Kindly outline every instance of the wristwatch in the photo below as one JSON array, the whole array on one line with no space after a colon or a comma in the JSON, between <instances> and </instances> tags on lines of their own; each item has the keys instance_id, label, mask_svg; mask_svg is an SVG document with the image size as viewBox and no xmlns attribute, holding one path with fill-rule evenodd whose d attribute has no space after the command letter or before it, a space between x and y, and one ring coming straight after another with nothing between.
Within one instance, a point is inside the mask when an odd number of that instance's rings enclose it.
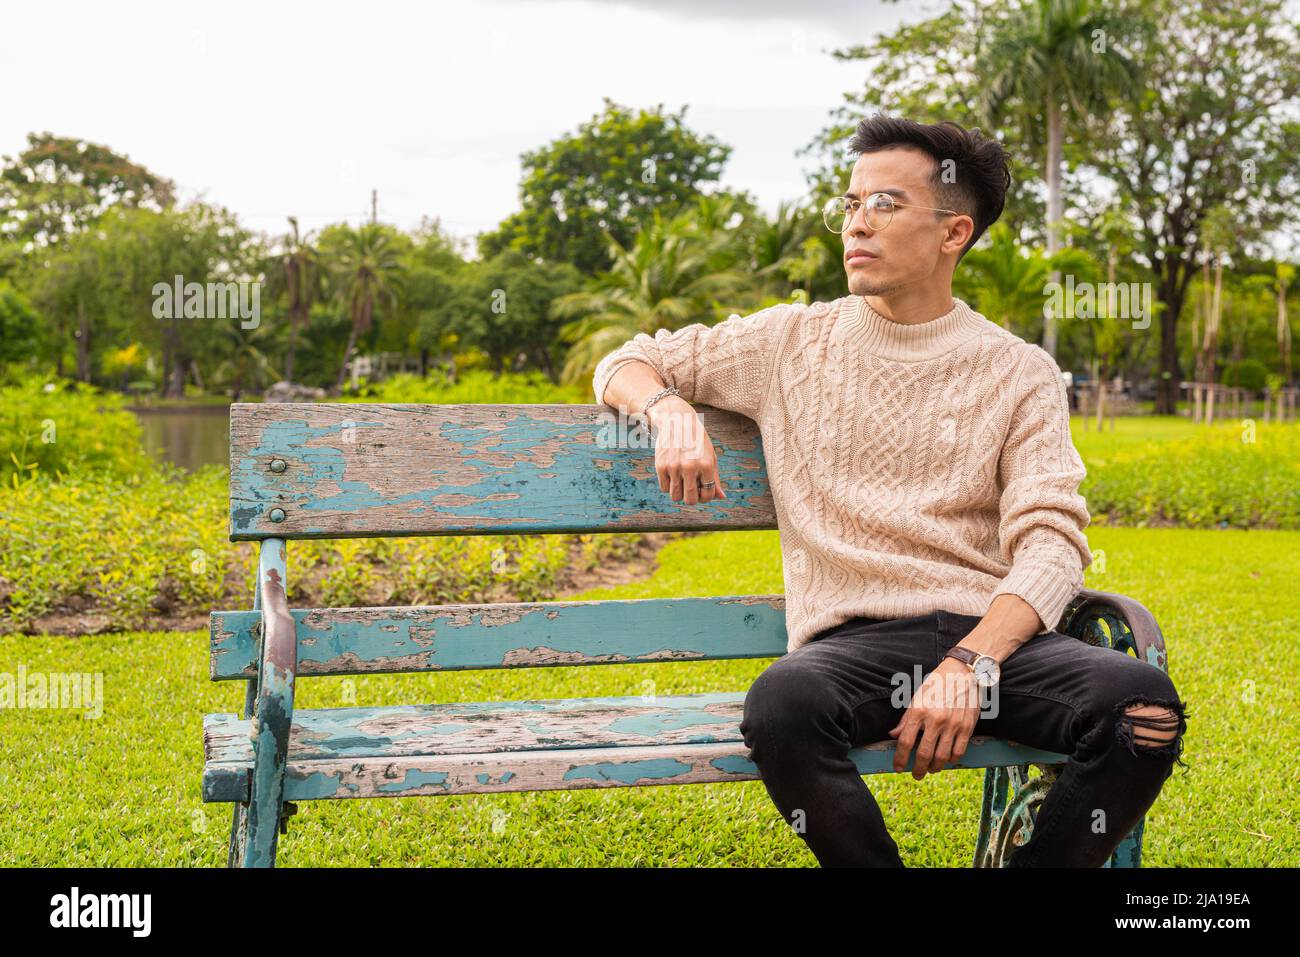
<instances>
[{"instance_id":1,"label":"wristwatch","mask_svg":"<svg viewBox=\"0 0 1300 957\"><path fill-rule=\"evenodd\" d=\"M955 646L944 656L955 658L970 667L974 674L978 685L987 688L996 685L1000 679L1000 666L996 659L965 647Z\"/></svg>"}]
</instances>

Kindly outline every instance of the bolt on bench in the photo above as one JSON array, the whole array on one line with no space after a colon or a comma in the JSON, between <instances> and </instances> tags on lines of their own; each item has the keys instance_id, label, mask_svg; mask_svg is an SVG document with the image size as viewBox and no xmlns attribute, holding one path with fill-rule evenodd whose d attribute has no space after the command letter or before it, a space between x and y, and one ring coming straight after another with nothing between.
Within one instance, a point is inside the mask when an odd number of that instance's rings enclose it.
<instances>
[{"instance_id":1,"label":"bolt on bench","mask_svg":"<svg viewBox=\"0 0 1300 957\"><path fill-rule=\"evenodd\" d=\"M234 803L228 862L231 866L274 866L279 837L300 801L746 781L760 778L739 733L745 692L432 704L294 711L294 684L299 677L776 657L787 653L783 595L376 608L289 609L286 600L286 550L289 539L633 531L773 529L777 527L757 424L738 414L697 405L716 448L729 499L688 507L659 491L650 445L614 440L611 409L600 405L235 404L231 407L231 540L260 542L258 584L251 611L215 611L211 617L211 678L246 682L245 713L205 715L203 800ZM996 738L974 737L958 767L987 769L974 865L997 866L1030 836L1038 808L1067 756ZM1056 630L1166 668L1163 638L1151 614L1131 598L1086 589L1071 602ZM891 738L850 752L862 774L891 772L895 742ZM1118 847L1109 866L1140 866L1142 822Z\"/></svg>"}]
</instances>

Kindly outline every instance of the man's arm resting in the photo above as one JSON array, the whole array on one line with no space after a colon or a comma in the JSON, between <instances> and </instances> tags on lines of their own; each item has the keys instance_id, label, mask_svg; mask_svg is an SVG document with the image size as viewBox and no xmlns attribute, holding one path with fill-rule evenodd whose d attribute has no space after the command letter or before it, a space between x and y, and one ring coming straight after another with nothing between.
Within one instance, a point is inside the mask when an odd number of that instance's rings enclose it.
<instances>
[{"instance_id":1,"label":"man's arm resting","mask_svg":"<svg viewBox=\"0 0 1300 957\"><path fill-rule=\"evenodd\" d=\"M1007 593L1002 593L995 596L988 610L979 623L958 645L993 658L1001 664L1021 645L1048 626L1042 623L1038 614L1031 605L1018 595Z\"/></svg>"},{"instance_id":2,"label":"man's arm resting","mask_svg":"<svg viewBox=\"0 0 1300 957\"><path fill-rule=\"evenodd\" d=\"M690 403L676 395L666 395L660 399L644 414L645 401L666 387L659 372L647 362L633 360L621 365L609 379L604 391L603 401L631 416L645 414L655 438L655 464L661 490L675 500L690 505L726 498L726 485L720 477L716 454L710 438L699 422L697 412Z\"/></svg>"},{"instance_id":3,"label":"man's arm resting","mask_svg":"<svg viewBox=\"0 0 1300 957\"><path fill-rule=\"evenodd\" d=\"M601 400L611 407L625 411L629 416L643 412L645 402L657 392L667 387L660 373L651 364L638 360L632 360L621 365L609 379ZM688 411L693 408L678 396L669 395L662 398L651 407L648 417L652 423L665 407L669 409L676 407L681 412L683 405Z\"/></svg>"}]
</instances>

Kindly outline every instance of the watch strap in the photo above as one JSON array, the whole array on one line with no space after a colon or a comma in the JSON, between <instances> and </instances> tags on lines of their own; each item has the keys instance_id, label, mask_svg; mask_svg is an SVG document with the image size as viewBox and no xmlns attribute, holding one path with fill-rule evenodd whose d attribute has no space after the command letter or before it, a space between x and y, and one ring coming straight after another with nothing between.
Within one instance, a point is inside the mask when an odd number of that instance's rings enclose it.
<instances>
[{"instance_id":1,"label":"watch strap","mask_svg":"<svg viewBox=\"0 0 1300 957\"><path fill-rule=\"evenodd\" d=\"M948 651L944 658L953 657L969 666L973 668L975 662L981 655L977 652L971 649L959 646L955 646Z\"/></svg>"}]
</instances>

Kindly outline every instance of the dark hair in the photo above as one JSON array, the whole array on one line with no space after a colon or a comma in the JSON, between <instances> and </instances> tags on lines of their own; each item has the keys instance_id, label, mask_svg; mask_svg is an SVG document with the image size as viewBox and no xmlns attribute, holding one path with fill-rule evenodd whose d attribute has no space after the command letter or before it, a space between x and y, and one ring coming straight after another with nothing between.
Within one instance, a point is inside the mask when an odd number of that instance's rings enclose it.
<instances>
[{"instance_id":1,"label":"dark hair","mask_svg":"<svg viewBox=\"0 0 1300 957\"><path fill-rule=\"evenodd\" d=\"M930 183L938 204L971 215L975 231L959 256L959 260L1001 215L1011 180L1007 152L998 140L982 136L977 128L967 130L950 120L928 125L879 113L859 123L849 146L849 153L856 155L898 147L910 147L924 152L936 160ZM953 160L951 182L944 181L943 172L945 160Z\"/></svg>"}]
</instances>

